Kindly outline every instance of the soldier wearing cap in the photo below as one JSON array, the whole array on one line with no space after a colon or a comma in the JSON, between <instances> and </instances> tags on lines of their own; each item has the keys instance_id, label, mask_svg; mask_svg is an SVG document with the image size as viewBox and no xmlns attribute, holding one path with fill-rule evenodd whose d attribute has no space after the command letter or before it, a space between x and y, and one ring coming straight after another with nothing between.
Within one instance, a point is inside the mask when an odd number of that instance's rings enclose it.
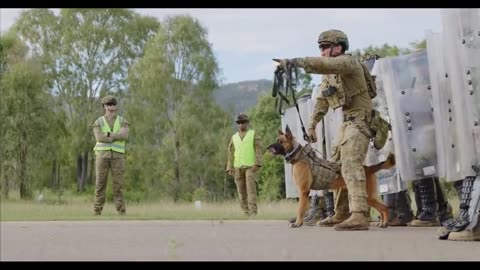
<instances>
[{"instance_id":1,"label":"soldier wearing cap","mask_svg":"<svg viewBox=\"0 0 480 270\"><path fill-rule=\"evenodd\" d=\"M237 115L235 121L238 126L238 132L232 136L231 140L228 147L228 161L226 171L232 176L234 176L237 189L239 196L241 209L243 210L246 215L257 215L257 184L256 173L261 166L262 151L261 150L261 140L254 130L248 128L250 118L245 114L242 113Z\"/></svg>"},{"instance_id":2,"label":"soldier wearing cap","mask_svg":"<svg viewBox=\"0 0 480 270\"><path fill-rule=\"evenodd\" d=\"M336 211L335 216L319 222L318 225L333 226L335 230L369 230L366 184L366 177L363 165L367 152L370 139L374 137L370 127L373 107L366 79L366 75L361 62L345 52L349 49L349 43L347 35L339 30L328 30L319 35L318 43L322 57L310 57L279 60L279 67L285 70L293 65L302 68L308 73L323 74L322 81L320 87L322 91L317 100L310 122L308 133L311 142L316 142L315 127L328 111L329 107L333 109L342 108L344 115L344 122L341 126L332 153L333 160L342 162L341 171L348 188L349 208L351 212L350 218L345 211L346 207L338 207L344 211Z\"/></svg>"},{"instance_id":3,"label":"soldier wearing cap","mask_svg":"<svg viewBox=\"0 0 480 270\"><path fill-rule=\"evenodd\" d=\"M96 156L96 185L95 192L94 215L100 215L105 202L105 194L109 169L111 169L113 184L114 201L117 211L122 215L126 214L126 210L123 195L123 188L125 165L125 141L127 140L129 132L129 124L127 120L116 113L117 109L117 101L115 97L109 95L102 98L102 105L105 110L105 114L97 119L93 125L93 130L96 141L96 144L94 148Z\"/></svg>"}]
</instances>

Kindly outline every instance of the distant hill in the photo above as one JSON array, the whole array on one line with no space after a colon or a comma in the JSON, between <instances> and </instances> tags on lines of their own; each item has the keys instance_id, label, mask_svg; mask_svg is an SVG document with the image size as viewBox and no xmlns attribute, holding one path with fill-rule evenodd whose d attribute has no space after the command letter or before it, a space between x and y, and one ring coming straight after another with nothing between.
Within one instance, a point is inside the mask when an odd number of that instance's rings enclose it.
<instances>
[{"instance_id":1,"label":"distant hill","mask_svg":"<svg viewBox=\"0 0 480 270\"><path fill-rule=\"evenodd\" d=\"M261 79L263 80L243 81L235 83L226 84L220 87L214 91L214 96L217 103L226 111L230 111L230 109L233 109L233 116L241 112L245 112L256 104L260 94L265 93L271 94L273 83L271 80Z\"/></svg>"}]
</instances>

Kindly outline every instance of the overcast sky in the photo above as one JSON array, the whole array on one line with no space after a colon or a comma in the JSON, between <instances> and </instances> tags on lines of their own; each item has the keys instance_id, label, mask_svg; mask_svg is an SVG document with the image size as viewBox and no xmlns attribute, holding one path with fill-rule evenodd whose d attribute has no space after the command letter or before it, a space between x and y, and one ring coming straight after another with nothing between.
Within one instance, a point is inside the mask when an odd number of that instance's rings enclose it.
<instances>
[{"instance_id":1,"label":"overcast sky","mask_svg":"<svg viewBox=\"0 0 480 270\"><path fill-rule=\"evenodd\" d=\"M442 31L440 9L221 9L217 9L134 9L139 13L156 17L161 21L166 15L189 14L198 19L208 30L208 36L222 71L220 79L224 83L228 83L246 80L267 79L273 79L274 64L271 58L287 58L319 55L317 40L319 33L332 28L342 30L348 35L350 43L350 50L361 49L370 45L379 46L385 43L402 47L408 47L410 42L424 39L426 30L437 32ZM0 9L0 31L4 32L14 23L22 9Z\"/></svg>"}]
</instances>

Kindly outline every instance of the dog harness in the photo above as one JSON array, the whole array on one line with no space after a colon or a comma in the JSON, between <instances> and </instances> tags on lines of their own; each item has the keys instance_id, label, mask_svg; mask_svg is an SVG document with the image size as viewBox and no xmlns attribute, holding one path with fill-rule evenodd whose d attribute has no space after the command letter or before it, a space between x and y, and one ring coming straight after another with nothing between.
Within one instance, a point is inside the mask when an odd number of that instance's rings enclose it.
<instances>
[{"instance_id":1,"label":"dog harness","mask_svg":"<svg viewBox=\"0 0 480 270\"><path fill-rule=\"evenodd\" d=\"M299 143L298 146L294 148L292 152L288 153L285 157L286 161L292 164L299 162L304 162L308 164L312 175L313 181L310 189L315 190L324 190L329 189L333 181L341 175L341 163L337 162L332 162L321 158L317 156L314 149L308 144L302 147Z\"/></svg>"}]
</instances>

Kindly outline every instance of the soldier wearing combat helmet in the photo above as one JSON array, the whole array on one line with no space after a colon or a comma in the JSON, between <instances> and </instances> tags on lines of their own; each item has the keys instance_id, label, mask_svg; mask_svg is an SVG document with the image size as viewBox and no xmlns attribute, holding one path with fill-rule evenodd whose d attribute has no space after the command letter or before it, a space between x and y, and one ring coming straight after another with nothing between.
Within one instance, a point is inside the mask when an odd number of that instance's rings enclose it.
<instances>
[{"instance_id":1,"label":"soldier wearing combat helmet","mask_svg":"<svg viewBox=\"0 0 480 270\"><path fill-rule=\"evenodd\" d=\"M342 165L342 174L348 187L351 216L347 219L346 213L336 213L334 217L319 222L319 225L333 226L337 230L369 230L366 184L366 177L363 166L370 140L373 136L370 125L373 106L366 79L366 74L361 62L345 52L349 49L349 41L347 35L339 30L329 30L319 34L318 43L322 57L310 57L279 60L280 68L285 70L292 66L302 67L307 73L324 74L320 87L322 93L318 96L314 111L311 117L308 132L311 141L316 143L315 127L328 111L329 108L335 109L342 108L344 116L344 122L339 129L337 139L332 151L333 161L340 161Z\"/></svg>"}]
</instances>

